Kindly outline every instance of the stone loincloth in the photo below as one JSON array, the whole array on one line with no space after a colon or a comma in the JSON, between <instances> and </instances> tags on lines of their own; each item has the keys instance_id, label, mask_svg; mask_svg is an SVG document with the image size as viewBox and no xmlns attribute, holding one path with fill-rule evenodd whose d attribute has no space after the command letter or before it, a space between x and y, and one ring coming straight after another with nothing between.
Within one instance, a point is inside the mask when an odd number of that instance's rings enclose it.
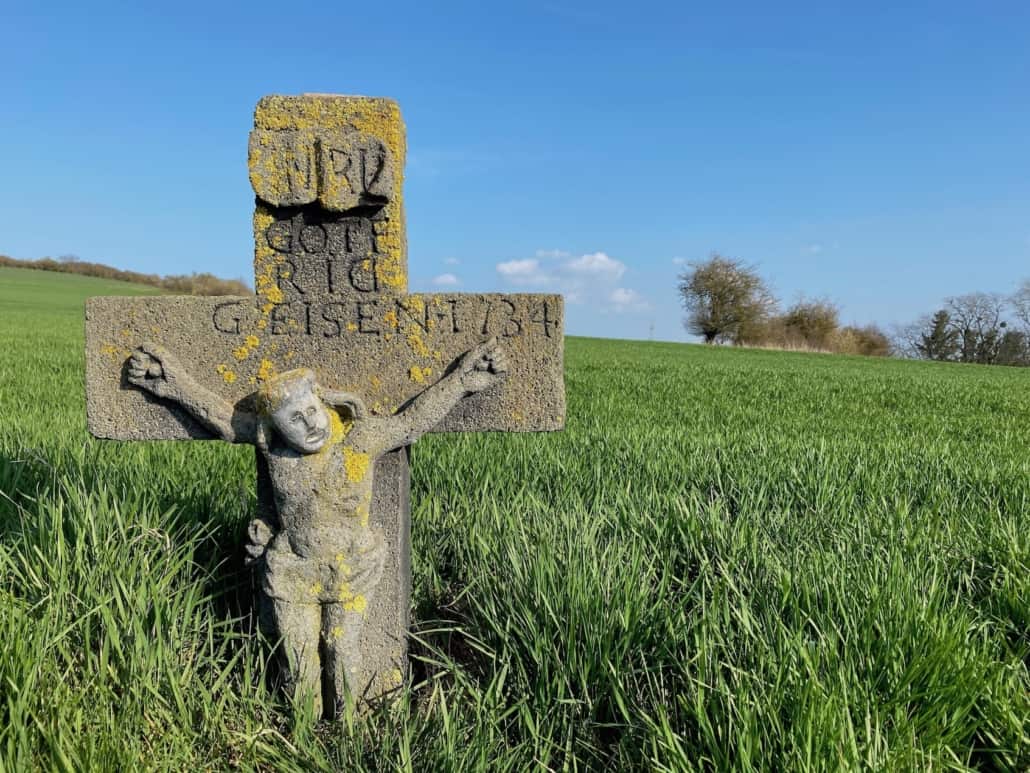
<instances>
[{"instance_id":1,"label":"stone loincloth","mask_svg":"<svg viewBox=\"0 0 1030 773\"><path fill-rule=\"evenodd\" d=\"M357 611L363 611L371 594L381 579L386 550L385 542L380 536L368 550L360 553L340 553L333 556L302 557L293 552L285 535L280 532L270 544L265 554L265 566L262 584L264 592L271 598L295 603L314 604L340 603Z\"/></svg>"}]
</instances>

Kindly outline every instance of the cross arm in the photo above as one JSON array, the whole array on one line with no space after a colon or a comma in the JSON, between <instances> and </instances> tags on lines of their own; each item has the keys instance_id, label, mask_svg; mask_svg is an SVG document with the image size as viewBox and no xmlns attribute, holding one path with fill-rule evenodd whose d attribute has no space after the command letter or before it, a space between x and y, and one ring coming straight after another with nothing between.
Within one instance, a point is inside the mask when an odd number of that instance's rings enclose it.
<instances>
[{"instance_id":1,"label":"cross arm","mask_svg":"<svg viewBox=\"0 0 1030 773\"><path fill-rule=\"evenodd\" d=\"M495 338L491 338L458 357L447 373L435 384L414 397L393 416L378 420L370 426L370 441L382 451L393 450L413 443L437 426L464 397L483 391L504 380L507 375L507 357Z\"/></svg>"},{"instance_id":2,"label":"cross arm","mask_svg":"<svg viewBox=\"0 0 1030 773\"><path fill-rule=\"evenodd\" d=\"M129 383L158 397L178 404L218 438L233 443L255 443L257 439L257 419L253 414L235 410L232 404L199 384L181 364L176 356L159 344L145 342L131 354L128 366L127 379Z\"/></svg>"},{"instance_id":3,"label":"cross arm","mask_svg":"<svg viewBox=\"0 0 1030 773\"><path fill-rule=\"evenodd\" d=\"M314 369L321 388L359 396L372 420L391 422L407 412L412 432L499 431L551 431L564 426L562 298L554 295L441 294L377 295L371 293L263 303L261 298L180 296L91 298L86 305L86 383L88 430L97 437L120 440L176 440L224 437L247 443L252 433L255 394L269 377L297 368ZM196 387L178 401L163 398L130 382L132 355L146 341L155 341L175 355ZM488 389L447 391L448 377L462 356L492 336L505 354L506 379ZM425 427L449 402L452 408L436 424ZM225 426L231 414L231 435Z\"/></svg>"}]
</instances>

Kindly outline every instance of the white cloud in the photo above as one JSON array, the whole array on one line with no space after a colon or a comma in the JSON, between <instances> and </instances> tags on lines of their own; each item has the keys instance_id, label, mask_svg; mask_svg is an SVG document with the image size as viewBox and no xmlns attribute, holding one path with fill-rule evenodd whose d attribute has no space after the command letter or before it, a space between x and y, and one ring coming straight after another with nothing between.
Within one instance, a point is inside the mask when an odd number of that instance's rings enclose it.
<instances>
[{"instance_id":1,"label":"white cloud","mask_svg":"<svg viewBox=\"0 0 1030 773\"><path fill-rule=\"evenodd\" d=\"M613 281L618 281L626 271L626 265L619 261L614 259L602 252L583 255L566 263L565 268L569 271L582 275L588 275Z\"/></svg>"},{"instance_id":2,"label":"white cloud","mask_svg":"<svg viewBox=\"0 0 1030 773\"><path fill-rule=\"evenodd\" d=\"M687 259L682 257L676 257L672 258L673 265L681 266L687 264Z\"/></svg>"},{"instance_id":3,"label":"white cloud","mask_svg":"<svg viewBox=\"0 0 1030 773\"><path fill-rule=\"evenodd\" d=\"M433 278L431 281L433 285L443 287L460 285L461 283L460 279L453 273L444 273Z\"/></svg>"},{"instance_id":4,"label":"white cloud","mask_svg":"<svg viewBox=\"0 0 1030 773\"><path fill-rule=\"evenodd\" d=\"M635 311L649 308L647 301L634 290L617 286L627 270L627 265L603 252L589 253L574 257L569 253L559 250L539 250L534 258L518 259L497 263L496 269L502 281L509 285L522 286L546 286L562 294L568 304L594 304L599 308L617 311Z\"/></svg>"},{"instance_id":5,"label":"white cloud","mask_svg":"<svg viewBox=\"0 0 1030 773\"><path fill-rule=\"evenodd\" d=\"M630 311L638 311L647 309L649 305L645 299L636 291L628 288L616 287L611 293L608 299L617 312Z\"/></svg>"},{"instance_id":6,"label":"white cloud","mask_svg":"<svg viewBox=\"0 0 1030 773\"><path fill-rule=\"evenodd\" d=\"M458 258L452 257L448 257L443 260L445 265L452 266L457 265L461 262Z\"/></svg>"},{"instance_id":7,"label":"white cloud","mask_svg":"<svg viewBox=\"0 0 1030 773\"><path fill-rule=\"evenodd\" d=\"M541 268L540 261L534 258L518 259L496 264L496 271L507 281L512 284L525 285L538 285L549 284L553 278Z\"/></svg>"},{"instance_id":8,"label":"white cloud","mask_svg":"<svg viewBox=\"0 0 1030 773\"><path fill-rule=\"evenodd\" d=\"M535 259L523 259L521 260L515 260L499 263L496 267L497 271L504 276L509 277L528 275L539 271L539 261Z\"/></svg>"},{"instance_id":9,"label":"white cloud","mask_svg":"<svg viewBox=\"0 0 1030 773\"><path fill-rule=\"evenodd\" d=\"M812 255L816 255L821 253L824 249L823 245L818 243L814 243L809 245L805 248L805 252Z\"/></svg>"}]
</instances>

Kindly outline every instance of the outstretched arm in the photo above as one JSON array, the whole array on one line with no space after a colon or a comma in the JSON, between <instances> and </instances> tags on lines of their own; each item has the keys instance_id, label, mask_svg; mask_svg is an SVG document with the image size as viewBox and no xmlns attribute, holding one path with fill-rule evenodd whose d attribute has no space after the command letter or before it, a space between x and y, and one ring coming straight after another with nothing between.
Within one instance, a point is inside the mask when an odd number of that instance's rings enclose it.
<instances>
[{"instance_id":1,"label":"outstretched arm","mask_svg":"<svg viewBox=\"0 0 1030 773\"><path fill-rule=\"evenodd\" d=\"M411 444L442 421L461 399L490 387L504 379L507 374L507 359L494 337L462 355L454 369L447 375L412 400L404 410L386 420L384 433L385 451Z\"/></svg>"},{"instance_id":2,"label":"outstretched arm","mask_svg":"<svg viewBox=\"0 0 1030 773\"><path fill-rule=\"evenodd\" d=\"M256 418L248 414L238 414L231 404L200 385L186 372L175 356L158 344L144 343L132 353L129 363L128 382L161 398L177 403L221 439L237 443L256 443Z\"/></svg>"}]
</instances>

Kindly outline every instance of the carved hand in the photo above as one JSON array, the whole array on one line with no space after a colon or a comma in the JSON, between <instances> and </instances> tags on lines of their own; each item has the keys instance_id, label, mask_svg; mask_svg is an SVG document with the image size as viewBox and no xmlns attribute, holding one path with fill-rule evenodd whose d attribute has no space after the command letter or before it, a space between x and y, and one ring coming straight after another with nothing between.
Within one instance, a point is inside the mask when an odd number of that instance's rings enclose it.
<instances>
[{"instance_id":1,"label":"carved hand","mask_svg":"<svg viewBox=\"0 0 1030 773\"><path fill-rule=\"evenodd\" d=\"M266 551L268 544L274 535L269 525L262 519L256 518L249 524L247 532L248 536L248 542L244 548L247 555L244 560L245 565L249 565L261 559Z\"/></svg>"},{"instance_id":2,"label":"carved hand","mask_svg":"<svg viewBox=\"0 0 1030 773\"><path fill-rule=\"evenodd\" d=\"M458 370L462 385L467 392L472 393L483 391L504 379L507 374L507 367L506 356L494 337L472 349L463 356L459 364Z\"/></svg>"},{"instance_id":3,"label":"carved hand","mask_svg":"<svg viewBox=\"0 0 1030 773\"><path fill-rule=\"evenodd\" d=\"M176 357L159 345L145 342L131 354L127 381L162 398L175 398L181 393L180 382L181 367Z\"/></svg>"}]
</instances>

